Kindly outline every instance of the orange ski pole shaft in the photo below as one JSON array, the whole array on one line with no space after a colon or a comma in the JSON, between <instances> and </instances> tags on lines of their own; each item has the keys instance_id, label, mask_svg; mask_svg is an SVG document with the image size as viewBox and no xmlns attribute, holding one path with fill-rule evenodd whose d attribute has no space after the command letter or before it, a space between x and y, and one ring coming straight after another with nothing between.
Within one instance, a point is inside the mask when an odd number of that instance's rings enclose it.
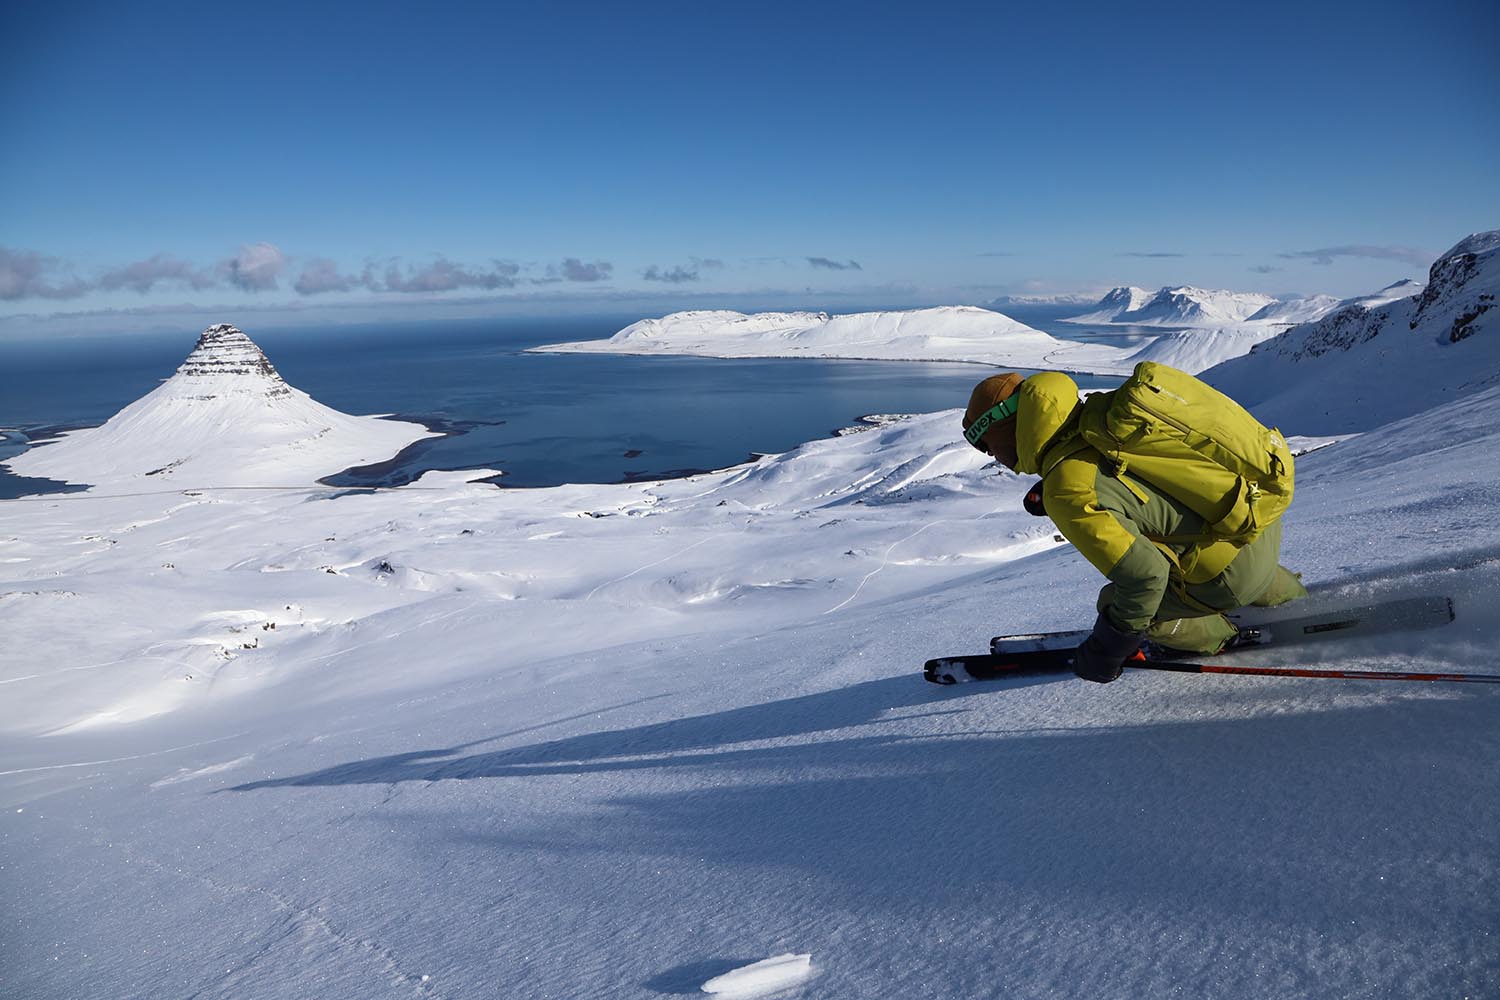
<instances>
[{"instance_id":1,"label":"orange ski pole shaft","mask_svg":"<svg viewBox=\"0 0 1500 1000\"><path fill-rule=\"evenodd\" d=\"M1360 671L1313 668L1261 667L1195 663L1166 660L1133 659L1126 662L1132 668L1194 673L1286 677L1411 681L1500 683L1500 675L1493 674L1386 671Z\"/></svg>"}]
</instances>

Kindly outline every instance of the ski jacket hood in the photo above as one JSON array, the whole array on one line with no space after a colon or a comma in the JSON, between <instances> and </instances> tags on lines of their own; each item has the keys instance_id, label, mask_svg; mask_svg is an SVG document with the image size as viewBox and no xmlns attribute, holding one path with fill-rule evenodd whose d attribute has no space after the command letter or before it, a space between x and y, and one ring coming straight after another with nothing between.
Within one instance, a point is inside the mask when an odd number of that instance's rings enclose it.
<instances>
[{"instance_id":1,"label":"ski jacket hood","mask_svg":"<svg viewBox=\"0 0 1500 1000\"><path fill-rule=\"evenodd\" d=\"M1048 449L1073 421L1081 404L1076 383L1062 372L1042 372L1026 378L1019 390L1021 400L1017 414L1017 472L1044 476L1043 459Z\"/></svg>"}]
</instances>

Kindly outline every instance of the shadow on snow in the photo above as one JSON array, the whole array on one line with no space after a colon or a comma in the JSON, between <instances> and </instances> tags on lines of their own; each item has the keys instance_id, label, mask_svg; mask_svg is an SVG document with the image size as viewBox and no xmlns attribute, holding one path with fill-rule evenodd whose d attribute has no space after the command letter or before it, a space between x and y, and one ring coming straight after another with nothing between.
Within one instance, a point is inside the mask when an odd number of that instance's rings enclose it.
<instances>
[{"instance_id":1,"label":"shadow on snow","mask_svg":"<svg viewBox=\"0 0 1500 1000\"><path fill-rule=\"evenodd\" d=\"M1272 933L1297 966L1297 948L1326 946L1333 937L1384 941L1431 962L1421 993L1500 987L1500 975L1486 959L1488 929L1500 924L1494 857L1500 856L1500 805L1493 794L1493 769L1500 758L1497 700L1487 692L1459 692L1277 715L1278 691L1263 688L1259 715L1123 728L1003 730L1005 691L1044 678L936 689L904 675L762 705L483 752L467 752L480 744L376 757L301 775L241 784L234 791L417 781L530 779L635 772L639 777L588 788L598 799L562 797L556 810L507 814L503 784L497 784L493 814L441 820L454 850L475 849L488 856L577 855L659 857L734 871L741 892L785 892L788 866L819 884L834 881L840 904L916 913L984 908L1003 898L1013 920L1039 900L1086 923L1128 921L1144 907L1195 916L1230 949L1235 932ZM927 715L961 716L978 707L985 702L976 727L923 734L883 729ZM653 788L653 775L684 767L722 772L692 787ZM713 970L695 965L652 985L669 993ZM1210 689L1184 686L1182 698L1204 696Z\"/></svg>"}]
</instances>

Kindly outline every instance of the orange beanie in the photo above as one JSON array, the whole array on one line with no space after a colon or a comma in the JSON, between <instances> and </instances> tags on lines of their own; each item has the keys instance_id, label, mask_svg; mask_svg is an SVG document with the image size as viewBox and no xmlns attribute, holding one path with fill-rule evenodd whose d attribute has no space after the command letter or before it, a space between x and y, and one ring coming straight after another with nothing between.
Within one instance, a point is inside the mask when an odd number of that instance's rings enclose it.
<instances>
[{"instance_id":1,"label":"orange beanie","mask_svg":"<svg viewBox=\"0 0 1500 1000\"><path fill-rule=\"evenodd\" d=\"M984 379L973 389L963 420L963 428L967 429L994 405L1007 399L1017 391L1024 380L1023 376L1016 373L1005 373Z\"/></svg>"}]
</instances>

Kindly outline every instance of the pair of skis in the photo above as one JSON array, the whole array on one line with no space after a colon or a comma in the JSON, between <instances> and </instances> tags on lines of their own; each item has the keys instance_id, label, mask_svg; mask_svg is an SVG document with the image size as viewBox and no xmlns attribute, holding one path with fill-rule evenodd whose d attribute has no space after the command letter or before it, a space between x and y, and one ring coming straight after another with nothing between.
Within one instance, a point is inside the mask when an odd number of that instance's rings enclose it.
<instances>
[{"instance_id":1,"label":"pair of skis","mask_svg":"<svg viewBox=\"0 0 1500 1000\"><path fill-rule=\"evenodd\" d=\"M1229 616L1241 630L1231 652L1287 646L1380 633L1422 630L1446 625L1455 619L1451 597L1440 596L1409 598L1307 613L1305 601L1275 609L1246 608ZM988 654L936 658L926 662L923 677L931 682L944 685L1009 677L1072 672L1074 649L1089 635L1088 630L994 637ZM1235 665L1216 659L1213 663L1188 662L1163 655L1149 645L1126 663L1130 668L1199 673L1398 680L1500 682L1500 675L1363 671L1297 667L1293 668Z\"/></svg>"}]
</instances>

